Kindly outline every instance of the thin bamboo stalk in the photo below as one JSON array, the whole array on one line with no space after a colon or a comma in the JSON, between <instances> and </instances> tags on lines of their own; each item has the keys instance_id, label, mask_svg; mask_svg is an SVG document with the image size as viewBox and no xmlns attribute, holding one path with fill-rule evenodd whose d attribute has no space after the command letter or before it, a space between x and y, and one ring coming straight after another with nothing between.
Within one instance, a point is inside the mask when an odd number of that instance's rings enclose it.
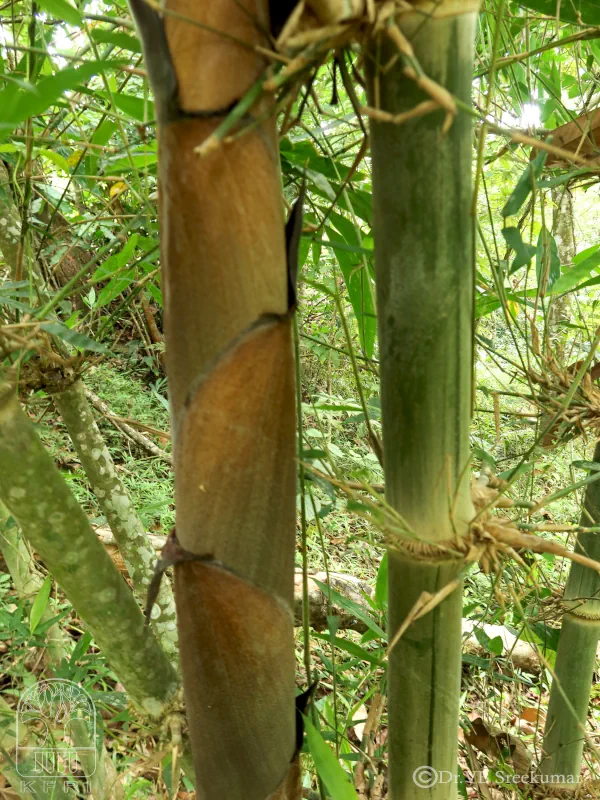
<instances>
[{"instance_id":1,"label":"thin bamboo stalk","mask_svg":"<svg viewBox=\"0 0 600 800\"><path fill-rule=\"evenodd\" d=\"M574 561L571 566L562 602L564 612L543 742L544 757L540 765L540 772L556 788L575 789L580 781L581 764L585 740L585 730L590 700L590 694L596 661L596 651L600 633L600 573ZM587 485L584 507L580 524L587 527L600 522L600 482L592 482ZM595 533L578 533L575 551L594 559L600 559L600 537ZM595 448L594 461L600 464L600 441Z\"/></svg>"},{"instance_id":2,"label":"thin bamboo stalk","mask_svg":"<svg viewBox=\"0 0 600 800\"><path fill-rule=\"evenodd\" d=\"M93 491L113 533L133 584L134 592L141 604L145 604L149 584L153 578L156 555L127 490L117 473L114 463L94 418L81 381L77 381L52 397L64 421ZM177 664L177 630L175 604L171 587L167 581L162 581L152 615L152 625L165 651L173 662Z\"/></svg>"}]
</instances>

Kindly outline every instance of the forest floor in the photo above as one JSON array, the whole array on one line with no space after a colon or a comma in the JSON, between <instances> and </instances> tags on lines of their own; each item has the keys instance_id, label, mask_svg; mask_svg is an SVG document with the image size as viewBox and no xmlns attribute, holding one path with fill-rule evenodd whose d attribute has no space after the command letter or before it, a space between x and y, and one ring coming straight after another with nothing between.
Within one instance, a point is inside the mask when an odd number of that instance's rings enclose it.
<instances>
[{"instance_id":1,"label":"forest floor","mask_svg":"<svg viewBox=\"0 0 600 800\"><path fill-rule=\"evenodd\" d=\"M475 566L466 579L464 602L465 639L460 739L461 794L465 797L479 795L475 773L487 775L493 792L514 793L510 775L525 773L538 762L548 699L549 672L538 661L532 669L515 667L510 659L511 640L534 648L539 647L550 668L554 661L560 620L557 599L568 565L552 556L524 556L524 564L506 563L502 575L486 575ZM358 592L362 613L376 624L363 632L331 629L311 634L309 651L312 667L319 681L317 703L327 738L337 740L340 756L350 768L359 758L364 727L386 683L381 661L387 641L376 630L385 626L385 551L381 534L347 508L346 501L317 483L310 486L313 502L307 503L307 560L310 573L327 570L360 579L372 587L372 592ZM87 685L105 724L105 743L123 778L125 797L173 797L170 750L161 733L148 728L127 705L125 693L96 647L82 635L82 624L57 590L58 610L64 615L59 622L74 643L72 662L62 665L58 676ZM165 380L134 351L128 360L98 362L85 373L85 385L109 406L111 414L136 425L168 456L171 445ZM123 481L149 534L166 535L175 522L171 464L140 449L107 416L97 413L97 421ZM44 672L47 625L31 631L30 618L35 598L19 599L0 561L0 686L5 698L16 698ZM328 411L317 421L313 404L305 408L307 443L324 438L339 467L350 479L357 474L375 484L383 479L380 467L365 446L361 424L347 411ZM533 439L534 429L520 416L503 417L500 438L493 410L494 375L490 370L477 392L472 441L475 453L492 454L498 470L512 468ZM36 410L40 434L95 527L106 524L60 418L42 398ZM543 496L572 481L572 461L590 454L585 444L567 444L550 459L540 453L535 469L521 477L518 490L524 496ZM386 735L385 702L381 703L373 737L372 764L384 771ZM570 496L555 503L543 519L558 522L577 520L578 498ZM305 685L304 631L297 627L298 689ZM600 687L593 687L589 719L594 733L600 729ZM193 798L191 783L183 776L177 797ZM304 773L307 796L316 789L314 774ZM297 567L302 567L302 530L298 522ZM344 405L344 386L340 384L333 400ZM583 777L592 781L595 777L591 759ZM356 613L356 595L343 610ZM510 598L509 584L519 596L518 606ZM514 410L523 414L523 404L515 400ZM527 794L527 786L520 784L517 791Z\"/></svg>"}]
</instances>

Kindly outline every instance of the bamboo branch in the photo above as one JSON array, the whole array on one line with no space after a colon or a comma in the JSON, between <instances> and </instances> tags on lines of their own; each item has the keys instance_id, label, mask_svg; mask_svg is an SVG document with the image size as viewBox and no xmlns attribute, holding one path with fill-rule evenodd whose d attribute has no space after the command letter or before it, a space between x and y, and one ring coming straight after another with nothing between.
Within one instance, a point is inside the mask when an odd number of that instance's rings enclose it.
<instances>
[{"instance_id":1,"label":"bamboo branch","mask_svg":"<svg viewBox=\"0 0 600 800\"><path fill-rule=\"evenodd\" d=\"M154 550L148 541L145 529L135 509L128 492L117 472L111 456L95 421L87 397L87 393L82 381L77 381L65 390L53 395L55 404L63 419L97 500L117 541L137 598L141 605L145 605L147 592L154 574ZM169 585L164 581L157 596L152 623L160 641L173 663L177 663L177 629L174 597Z\"/></svg>"},{"instance_id":2,"label":"bamboo branch","mask_svg":"<svg viewBox=\"0 0 600 800\"><path fill-rule=\"evenodd\" d=\"M171 456L156 445L147 437L139 431L135 430L131 425L113 414L107 404L103 401L94 393L90 389L86 388L85 395L93 406L108 419L120 430L150 454L172 465L172 460Z\"/></svg>"},{"instance_id":3,"label":"bamboo branch","mask_svg":"<svg viewBox=\"0 0 600 800\"><path fill-rule=\"evenodd\" d=\"M33 425L21 410L11 387L4 385L0 388L0 496L20 525L25 535L90 630L134 702L147 713L159 717L167 710L178 685L177 676L151 630L144 625L143 615L130 590L95 535L84 512L69 489L39 438Z\"/></svg>"}]
</instances>

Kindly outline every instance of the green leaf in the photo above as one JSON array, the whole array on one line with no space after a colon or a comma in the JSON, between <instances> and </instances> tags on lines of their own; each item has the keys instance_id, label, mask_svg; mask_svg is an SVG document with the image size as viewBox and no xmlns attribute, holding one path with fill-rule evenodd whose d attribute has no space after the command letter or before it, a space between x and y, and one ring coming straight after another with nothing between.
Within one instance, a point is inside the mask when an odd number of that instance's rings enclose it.
<instances>
[{"instance_id":1,"label":"green leaf","mask_svg":"<svg viewBox=\"0 0 600 800\"><path fill-rule=\"evenodd\" d=\"M590 279L577 286L576 289L578 290L586 288L600 284L600 275ZM570 327L576 327L578 326L567 325ZM568 323L563 323L566 324Z\"/></svg>"},{"instance_id":2,"label":"green leaf","mask_svg":"<svg viewBox=\"0 0 600 800\"><path fill-rule=\"evenodd\" d=\"M464 800L468 800L469 797L467 787L465 776L461 766L458 764L457 777L457 782L458 792L460 796Z\"/></svg>"},{"instance_id":3,"label":"green leaf","mask_svg":"<svg viewBox=\"0 0 600 800\"><path fill-rule=\"evenodd\" d=\"M48 149L39 150L39 156L48 160L65 172L67 174L71 174L71 168L65 157L58 152Z\"/></svg>"},{"instance_id":4,"label":"green leaf","mask_svg":"<svg viewBox=\"0 0 600 800\"><path fill-rule=\"evenodd\" d=\"M28 85L27 89L11 85L0 91L0 107L2 111L0 122L0 134L6 135L20 123L29 118L43 113L57 102L65 92L72 90L95 75L112 67L122 62L92 61L77 67L68 67L49 77L41 79L36 85Z\"/></svg>"},{"instance_id":5,"label":"green leaf","mask_svg":"<svg viewBox=\"0 0 600 800\"><path fill-rule=\"evenodd\" d=\"M336 634L339 629L340 618L336 615L327 615L327 628L330 636L334 639Z\"/></svg>"},{"instance_id":6,"label":"green leaf","mask_svg":"<svg viewBox=\"0 0 600 800\"><path fill-rule=\"evenodd\" d=\"M560 2L560 0L519 0L519 5L533 10L544 15L554 18L558 17L562 21L574 23L578 25L588 25L595 26L600 25L600 3L596 0L570 0L566 3Z\"/></svg>"},{"instance_id":7,"label":"green leaf","mask_svg":"<svg viewBox=\"0 0 600 800\"><path fill-rule=\"evenodd\" d=\"M575 468L591 471L600 471L600 465L596 462L592 461L580 460L575 460L571 462L571 466Z\"/></svg>"},{"instance_id":8,"label":"green leaf","mask_svg":"<svg viewBox=\"0 0 600 800\"><path fill-rule=\"evenodd\" d=\"M530 462L531 463L522 463L517 466L503 472L498 473L497 477L506 481L512 481L519 477L522 477L532 471L534 467L534 463Z\"/></svg>"},{"instance_id":9,"label":"green leaf","mask_svg":"<svg viewBox=\"0 0 600 800\"><path fill-rule=\"evenodd\" d=\"M549 650L556 652L558 648L560 633L560 629L554 629L543 622L530 623L521 631L519 639L540 645L544 651Z\"/></svg>"},{"instance_id":10,"label":"green leaf","mask_svg":"<svg viewBox=\"0 0 600 800\"><path fill-rule=\"evenodd\" d=\"M372 257L374 252L373 250L356 245L350 245L344 242L338 237L337 241L318 239L312 239L312 242L330 248L335 251L340 251L346 253L354 253L363 254Z\"/></svg>"},{"instance_id":11,"label":"green leaf","mask_svg":"<svg viewBox=\"0 0 600 800\"><path fill-rule=\"evenodd\" d=\"M132 268L113 278L106 287L103 288L99 294L96 307L100 308L108 304L124 291L137 277L136 270Z\"/></svg>"},{"instance_id":12,"label":"green leaf","mask_svg":"<svg viewBox=\"0 0 600 800\"><path fill-rule=\"evenodd\" d=\"M498 296L493 294L489 294L481 294L476 298L475 307L475 318L479 319L489 314L501 307L501 302Z\"/></svg>"},{"instance_id":13,"label":"green leaf","mask_svg":"<svg viewBox=\"0 0 600 800\"><path fill-rule=\"evenodd\" d=\"M71 666L75 666L77 661L83 658L87 651L92 641L92 636L89 632L85 632L77 642L74 648L69 661Z\"/></svg>"},{"instance_id":14,"label":"green leaf","mask_svg":"<svg viewBox=\"0 0 600 800\"><path fill-rule=\"evenodd\" d=\"M106 163L106 169L111 171L114 174L120 174L139 169L144 169L156 164L158 159L157 148L157 141L136 149L132 149L130 155L126 157L120 157L114 160L108 159Z\"/></svg>"},{"instance_id":15,"label":"green leaf","mask_svg":"<svg viewBox=\"0 0 600 800\"><path fill-rule=\"evenodd\" d=\"M578 257L582 255L580 254L574 258L575 263L573 267L566 268L557 280L552 287L552 294L561 294L577 288L581 282L589 278L593 271L600 269L600 246L596 245L592 248L588 248L585 252L587 253L591 251L591 254L578 263Z\"/></svg>"},{"instance_id":16,"label":"green leaf","mask_svg":"<svg viewBox=\"0 0 600 800\"><path fill-rule=\"evenodd\" d=\"M321 193L325 195L329 200L334 201L336 196L336 193L328 179L321 173L310 169L306 169L306 175L308 179L312 181L313 184L321 190Z\"/></svg>"},{"instance_id":17,"label":"green leaf","mask_svg":"<svg viewBox=\"0 0 600 800\"><path fill-rule=\"evenodd\" d=\"M305 715L303 719L309 751L314 761L317 772L324 783L333 800L359 800L356 792L347 774L340 764L334 752L324 740L320 732Z\"/></svg>"},{"instance_id":18,"label":"green leaf","mask_svg":"<svg viewBox=\"0 0 600 800\"><path fill-rule=\"evenodd\" d=\"M491 660L482 658L481 657L466 653L462 653L462 662L468 664L484 669L489 669L491 665Z\"/></svg>"},{"instance_id":19,"label":"green leaf","mask_svg":"<svg viewBox=\"0 0 600 800\"><path fill-rule=\"evenodd\" d=\"M381 639L387 640L387 635L365 610L358 604L315 578L312 578L326 597L330 597L333 603L343 608L362 621Z\"/></svg>"},{"instance_id":20,"label":"green leaf","mask_svg":"<svg viewBox=\"0 0 600 800\"><path fill-rule=\"evenodd\" d=\"M113 134L117 129L117 123L111 119L105 119L98 127L91 138L91 142L95 144L103 145L107 144ZM98 163L99 159L97 150L94 149L89 151L86 157L86 170L87 174L93 175L97 173Z\"/></svg>"},{"instance_id":21,"label":"green leaf","mask_svg":"<svg viewBox=\"0 0 600 800\"><path fill-rule=\"evenodd\" d=\"M382 660L385 654L385 648L380 648L373 650L367 650L354 642L338 637L332 639L329 635L311 632L311 636L316 639L320 639L332 644L352 656L359 659L367 662L377 667L382 666Z\"/></svg>"},{"instance_id":22,"label":"green leaf","mask_svg":"<svg viewBox=\"0 0 600 800\"><path fill-rule=\"evenodd\" d=\"M511 216L517 213L531 192L536 180L540 175L548 154L544 151L540 151L536 157L527 165L501 212L503 217Z\"/></svg>"},{"instance_id":23,"label":"green leaf","mask_svg":"<svg viewBox=\"0 0 600 800\"><path fill-rule=\"evenodd\" d=\"M44 581L32 605L30 615L30 634L34 633L47 607L52 584L52 579L49 574Z\"/></svg>"},{"instance_id":24,"label":"green leaf","mask_svg":"<svg viewBox=\"0 0 600 800\"><path fill-rule=\"evenodd\" d=\"M504 647L502 638L499 636L492 638L488 636L483 628L475 627L473 632L481 646L489 652L499 656L502 654Z\"/></svg>"},{"instance_id":25,"label":"green leaf","mask_svg":"<svg viewBox=\"0 0 600 800\"><path fill-rule=\"evenodd\" d=\"M161 309L163 306L163 298L162 293L159 287L151 282L147 283L145 288L159 306Z\"/></svg>"},{"instance_id":26,"label":"green leaf","mask_svg":"<svg viewBox=\"0 0 600 800\"><path fill-rule=\"evenodd\" d=\"M375 596L375 601L378 608L382 611L387 610L388 598L388 556L386 551L383 557L378 570L376 583Z\"/></svg>"},{"instance_id":27,"label":"green leaf","mask_svg":"<svg viewBox=\"0 0 600 800\"><path fill-rule=\"evenodd\" d=\"M45 322L40 325L41 329L65 341L75 347L81 350L89 350L95 352L105 353L110 352L103 344L96 342L90 338L71 329L59 322Z\"/></svg>"},{"instance_id":28,"label":"green leaf","mask_svg":"<svg viewBox=\"0 0 600 800\"><path fill-rule=\"evenodd\" d=\"M372 358L377 327L373 298L373 288L369 273L360 257L336 248L335 254L342 273L357 323L360 341L363 351L367 357ZM332 212L329 217L335 228L327 226L328 237L332 243L336 242L350 247L363 249L353 224L339 214Z\"/></svg>"},{"instance_id":29,"label":"green leaf","mask_svg":"<svg viewBox=\"0 0 600 800\"><path fill-rule=\"evenodd\" d=\"M334 403L323 400L317 400L314 405L320 411L340 411L355 412L361 410L361 405L358 403ZM310 406L307 406L307 410L310 410Z\"/></svg>"},{"instance_id":30,"label":"green leaf","mask_svg":"<svg viewBox=\"0 0 600 800\"><path fill-rule=\"evenodd\" d=\"M475 445L473 448L473 455L482 461L483 465L493 470L494 473L496 473L496 462L492 454L490 453L482 447Z\"/></svg>"},{"instance_id":31,"label":"green leaf","mask_svg":"<svg viewBox=\"0 0 600 800\"><path fill-rule=\"evenodd\" d=\"M38 4L42 9L50 14L54 19L63 20L70 25L77 26L81 26L82 22L82 16L80 12L65 0L38 0Z\"/></svg>"},{"instance_id":32,"label":"green leaf","mask_svg":"<svg viewBox=\"0 0 600 800\"><path fill-rule=\"evenodd\" d=\"M507 244L515 253L515 257L510 267L509 274L513 273L524 265L529 264L536 252L535 246L523 242L520 231L515 227L507 227L502 230L502 234Z\"/></svg>"},{"instance_id":33,"label":"green leaf","mask_svg":"<svg viewBox=\"0 0 600 800\"><path fill-rule=\"evenodd\" d=\"M106 93L97 93L104 97L108 103L112 99L116 108L127 116L132 118L140 122L144 122L154 119L155 114L153 102L144 98L122 93L113 93L111 97Z\"/></svg>"},{"instance_id":34,"label":"green leaf","mask_svg":"<svg viewBox=\"0 0 600 800\"><path fill-rule=\"evenodd\" d=\"M321 449L314 449L302 450L302 460L308 461L317 460L322 460L327 459L327 453Z\"/></svg>"},{"instance_id":35,"label":"green leaf","mask_svg":"<svg viewBox=\"0 0 600 800\"><path fill-rule=\"evenodd\" d=\"M540 290L545 291L549 291L556 282L560 276L560 260L557 245L555 239L547 228L543 227L540 231L538 238L536 253L536 266L537 284Z\"/></svg>"},{"instance_id":36,"label":"green leaf","mask_svg":"<svg viewBox=\"0 0 600 800\"><path fill-rule=\"evenodd\" d=\"M99 282L110 277L116 272L128 264L132 257L139 238L139 234L132 234L120 251L108 257L95 271L92 277L93 282Z\"/></svg>"},{"instance_id":37,"label":"green leaf","mask_svg":"<svg viewBox=\"0 0 600 800\"><path fill-rule=\"evenodd\" d=\"M128 50L137 53L142 53L140 41L135 37L125 33L112 30L113 31L100 28L94 28L91 33L93 39L97 42L101 43L112 44L122 49Z\"/></svg>"}]
</instances>

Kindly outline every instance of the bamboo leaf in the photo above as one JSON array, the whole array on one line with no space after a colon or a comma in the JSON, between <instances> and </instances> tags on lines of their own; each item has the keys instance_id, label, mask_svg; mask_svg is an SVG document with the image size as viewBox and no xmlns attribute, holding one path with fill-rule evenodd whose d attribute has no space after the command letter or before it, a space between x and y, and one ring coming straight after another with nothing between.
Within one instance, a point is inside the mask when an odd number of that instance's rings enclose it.
<instances>
[{"instance_id":1,"label":"bamboo leaf","mask_svg":"<svg viewBox=\"0 0 600 800\"><path fill-rule=\"evenodd\" d=\"M111 97L106 93L97 93L101 96L108 102L112 101L117 109L128 116L140 122L144 122L148 120L154 119L155 113L153 102L144 98L122 93L113 93Z\"/></svg>"},{"instance_id":2,"label":"bamboo leaf","mask_svg":"<svg viewBox=\"0 0 600 800\"><path fill-rule=\"evenodd\" d=\"M118 252L108 257L98 269L93 274L92 279L95 283L108 278L118 270L125 266L130 260L138 241L138 234L133 234L127 241L123 248Z\"/></svg>"},{"instance_id":3,"label":"bamboo leaf","mask_svg":"<svg viewBox=\"0 0 600 800\"><path fill-rule=\"evenodd\" d=\"M548 154L544 151L540 151L536 157L527 165L501 212L503 217L511 216L517 213L531 192L536 180L540 175Z\"/></svg>"},{"instance_id":4,"label":"bamboo leaf","mask_svg":"<svg viewBox=\"0 0 600 800\"><path fill-rule=\"evenodd\" d=\"M537 284L541 291L545 291L550 290L560 276L560 259L556 241L548 229L544 227L540 230L538 238L536 253L536 266Z\"/></svg>"},{"instance_id":5,"label":"bamboo leaf","mask_svg":"<svg viewBox=\"0 0 600 800\"><path fill-rule=\"evenodd\" d=\"M163 308L163 298L162 293L159 287L151 282L146 284L146 288L148 292L152 297L161 309Z\"/></svg>"},{"instance_id":6,"label":"bamboo leaf","mask_svg":"<svg viewBox=\"0 0 600 800\"><path fill-rule=\"evenodd\" d=\"M504 646L502 639L499 635L493 638L488 635L483 628L475 627L474 632L475 636L482 647L489 652L499 656L502 654Z\"/></svg>"},{"instance_id":7,"label":"bamboo leaf","mask_svg":"<svg viewBox=\"0 0 600 800\"><path fill-rule=\"evenodd\" d=\"M52 584L52 579L49 574L45 579L37 594L32 606L30 614L30 634L34 633L47 607Z\"/></svg>"},{"instance_id":8,"label":"bamboo leaf","mask_svg":"<svg viewBox=\"0 0 600 800\"><path fill-rule=\"evenodd\" d=\"M113 160L107 159L107 168L114 174L119 174L131 171L135 169L143 169L151 166L157 163L158 156L157 151L157 141L139 148L133 149L128 157L120 157Z\"/></svg>"},{"instance_id":9,"label":"bamboo leaf","mask_svg":"<svg viewBox=\"0 0 600 800\"><path fill-rule=\"evenodd\" d=\"M73 89L99 73L120 62L92 61L77 67L68 67L49 77L41 79L37 84L22 88L13 84L0 91L0 108L2 108L2 118L0 122L0 134L6 135L25 119L41 114L57 102L64 93Z\"/></svg>"},{"instance_id":10,"label":"bamboo leaf","mask_svg":"<svg viewBox=\"0 0 600 800\"><path fill-rule=\"evenodd\" d=\"M315 764L318 774L325 784L333 800L359 800L356 792L349 779L348 775L341 766L333 751L326 743L321 734L308 718L304 716L304 726L306 733L309 750Z\"/></svg>"},{"instance_id":11,"label":"bamboo leaf","mask_svg":"<svg viewBox=\"0 0 600 800\"><path fill-rule=\"evenodd\" d=\"M563 21L574 23L578 25L600 25L600 4L595 0L571 0L567 3L556 2L558 0L524 0L518 4L531 9L537 12L553 18L558 18Z\"/></svg>"},{"instance_id":12,"label":"bamboo leaf","mask_svg":"<svg viewBox=\"0 0 600 800\"><path fill-rule=\"evenodd\" d=\"M38 4L42 9L50 14L54 19L63 20L70 25L77 26L81 26L82 22L82 15L78 10L65 0L38 0Z\"/></svg>"},{"instance_id":13,"label":"bamboo leaf","mask_svg":"<svg viewBox=\"0 0 600 800\"><path fill-rule=\"evenodd\" d=\"M571 467L587 470L596 471L600 471L600 466L597 462L584 460L575 460L571 462Z\"/></svg>"},{"instance_id":14,"label":"bamboo leaf","mask_svg":"<svg viewBox=\"0 0 600 800\"><path fill-rule=\"evenodd\" d=\"M375 601L378 608L382 611L387 610L388 598L388 555L386 551L383 557L380 564L377 575L375 594Z\"/></svg>"},{"instance_id":15,"label":"bamboo leaf","mask_svg":"<svg viewBox=\"0 0 600 800\"><path fill-rule=\"evenodd\" d=\"M338 637L332 638L328 635L313 632L311 637L330 642L340 649L346 652L350 655L361 660L366 661L377 667L381 666L382 660L384 653L384 648L370 651L351 641Z\"/></svg>"},{"instance_id":16,"label":"bamboo leaf","mask_svg":"<svg viewBox=\"0 0 600 800\"><path fill-rule=\"evenodd\" d=\"M102 289L99 295L97 303L98 308L105 306L113 300L127 288L136 278L136 273L135 269L129 269L112 279L107 286Z\"/></svg>"},{"instance_id":17,"label":"bamboo leaf","mask_svg":"<svg viewBox=\"0 0 600 800\"><path fill-rule=\"evenodd\" d=\"M536 252L536 248L532 245L523 242L520 231L515 227L507 227L502 230L502 234L507 244L515 253L515 257L510 267L509 274L513 273L524 265L529 264Z\"/></svg>"},{"instance_id":18,"label":"bamboo leaf","mask_svg":"<svg viewBox=\"0 0 600 800\"><path fill-rule=\"evenodd\" d=\"M99 28L94 28L91 33L93 39L97 42L101 43L112 44L117 47L137 53L141 53L141 45L137 37L118 31L109 31ZM55 0L50 1L55 3Z\"/></svg>"},{"instance_id":19,"label":"bamboo leaf","mask_svg":"<svg viewBox=\"0 0 600 800\"><path fill-rule=\"evenodd\" d=\"M71 168L66 158L56 151L48 149L44 149L39 151L39 156L50 161L66 173L71 174Z\"/></svg>"},{"instance_id":20,"label":"bamboo leaf","mask_svg":"<svg viewBox=\"0 0 600 800\"><path fill-rule=\"evenodd\" d=\"M74 330L70 329L62 323L58 322L45 322L40 325L41 329L65 341L75 347L81 350L89 350L95 352L106 353L110 351L102 344Z\"/></svg>"},{"instance_id":21,"label":"bamboo leaf","mask_svg":"<svg viewBox=\"0 0 600 800\"><path fill-rule=\"evenodd\" d=\"M581 254L575 257L575 265L565 270L552 286L552 294L560 294L571 291L578 288L580 283L590 276L593 271L600 269L600 246L597 245L589 249L594 251L587 257L578 263L578 259Z\"/></svg>"},{"instance_id":22,"label":"bamboo leaf","mask_svg":"<svg viewBox=\"0 0 600 800\"><path fill-rule=\"evenodd\" d=\"M336 246L335 252L338 263L342 272L357 323L361 345L366 356L372 358L377 326L369 275L361 258ZM353 225L339 214L331 213L331 219L337 230L327 225L327 233L332 244L339 244L356 249L363 250Z\"/></svg>"}]
</instances>

